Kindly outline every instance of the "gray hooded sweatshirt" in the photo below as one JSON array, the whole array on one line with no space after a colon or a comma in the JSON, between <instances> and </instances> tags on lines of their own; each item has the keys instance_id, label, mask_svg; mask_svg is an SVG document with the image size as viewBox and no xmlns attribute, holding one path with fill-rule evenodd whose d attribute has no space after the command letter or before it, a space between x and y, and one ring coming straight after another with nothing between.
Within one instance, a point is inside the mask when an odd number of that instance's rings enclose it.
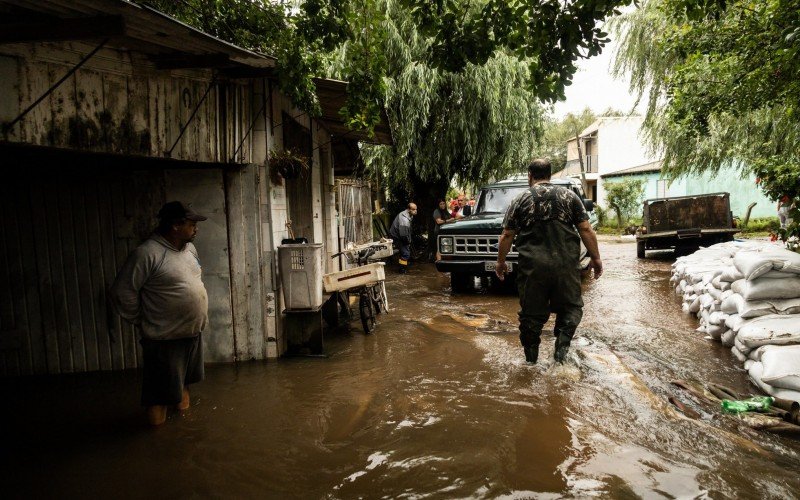
<instances>
[{"instance_id":1,"label":"gray hooded sweatshirt","mask_svg":"<svg viewBox=\"0 0 800 500\"><path fill-rule=\"evenodd\" d=\"M118 274L110 291L112 300L121 317L139 327L143 338L157 340L176 339L196 336L208 325L208 296L201 278L202 272L196 249L192 243L187 243L181 251L175 248L160 235L155 234L132 252Z\"/></svg>"}]
</instances>

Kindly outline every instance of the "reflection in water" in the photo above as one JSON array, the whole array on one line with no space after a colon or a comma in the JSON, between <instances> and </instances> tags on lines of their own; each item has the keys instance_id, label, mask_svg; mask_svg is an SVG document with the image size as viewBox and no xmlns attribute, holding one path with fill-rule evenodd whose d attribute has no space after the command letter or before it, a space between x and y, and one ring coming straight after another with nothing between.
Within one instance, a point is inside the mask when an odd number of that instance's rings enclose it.
<instances>
[{"instance_id":1,"label":"reflection in water","mask_svg":"<svg viewBox=\"0 0 800 500\"><path fill-rule=\"evenodd\" d=\"M708 496L790 498L800 491L798 443L751 431L734 419L702 407L669 385L674 378L721 382L743 393L752 390L728 351L694 333L695 321L681 314L668 286L669 260L637 260L632 245L604 245L605 276L597 282L585 282L585 314L568 366L553 366L551 329L544 335L540 365L524 364L516 329L517 297L484 291L451 296L447 279L428 265L414 266L408 276L392 277L387 286L394 312L380 317L376 334L364 337L354 322L353 331L328 336L329 359L287 359L276 362L209 367L207 379L194 390L194 406L183 415L173 415L166 426L152 431L139 426L138 377L132 372L3 382L4 401L19 411L4 414L2 444L4 490L11 496L160 496L291 497L314 498L388 497L493 498ZM685 418L665 402L674 393L704 416L699 422Z\"/></svg>"}]
</instances>

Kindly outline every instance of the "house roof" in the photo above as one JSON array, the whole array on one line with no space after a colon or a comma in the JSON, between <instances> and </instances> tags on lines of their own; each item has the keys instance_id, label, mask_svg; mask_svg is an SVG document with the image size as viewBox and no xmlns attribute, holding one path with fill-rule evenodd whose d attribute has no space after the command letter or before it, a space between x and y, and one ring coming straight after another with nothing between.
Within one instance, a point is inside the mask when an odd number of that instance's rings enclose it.
<instances>
[{"instance_id":1,"label":"house roof","mask_svg":"<svg viewBox=\"0 0 800 500\"><path fill-rule=\"evenodd\" d=\"M152 8L124 0L0 0L0 39L0 43L14 43L60 41L74 41L97 42L104 39L113 40L117 46L143 53L160 69L198 68L213 69L230 78L252 78L275 77L276 59L235 45L208 34ZM322 116L318 118L333 135L342 139L382 144L393 144L388 117L384 110L371 138L366 132L349 130L338 112L346 102L348 82L316 78L317 93L322 109Z\"/></svg>"},{"instance_id":2,"label":"house roof","mask_svg":"<svg viewBox=\"0 0 800 500\"><path fill-rule=\"evenodd\" d=\"M316 91L322 110L322 116L318 118L323 124L334 136L345 140L350 139L367 143L393 145L393 140L388 118L384 109L381 110L381 121L374 127L374 134L371 138L365 131L355 131L348 128L338 111L346 104L348 83L343 81L327 79L315 79Z\"/></svg>"},{"instance_id":3,"label":"house roof","mask_svg":"<svg viewBox=\"0 0 800 500\"><path fill-rule=\"evenodd\" d=\"M89 41L109 38L126 47L152 56L157 66L161 63L169 69L170 64L180 64L184 67L205 68L226 68L245 67L266 69L275 67L275 58L247 50L203 32L154 9L125 0L0 0L0 6L11 15L4 16L14 21L4 22L0 40L6 43L19 42L38 42L76 40Z\"/></svg>"},{"instance_id":4,"label":"house roof","mask_svg":"<svg viewBox=\"0 0 800 500\"><path fill-rule=\"evenodd\" d=\"M660 171L662 167L662 160L656 160L658 161L651 162L633 167L618 171L606 174L601 175L602 178L635 174L639 173L656 172Z\"/></svg>"}]
</instances>

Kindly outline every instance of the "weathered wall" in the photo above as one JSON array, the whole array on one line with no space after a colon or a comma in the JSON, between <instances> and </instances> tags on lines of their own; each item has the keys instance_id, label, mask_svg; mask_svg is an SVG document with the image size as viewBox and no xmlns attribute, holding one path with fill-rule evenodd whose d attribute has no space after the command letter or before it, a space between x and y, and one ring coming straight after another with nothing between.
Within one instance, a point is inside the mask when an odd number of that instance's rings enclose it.
<instances>
[{"instance_id":1,"label":"weathered wall","mask_svg":"<svg viewBox=\"0 0 800 500\"><path fill-rule=\"evenodd\" d=\"M212 83L211 72L194 70L172 71L157 70L141 56L109 48L101 50L9 131L8 141L87 150L209 162L227 162L237 148L250 122L250 108L247 104L247 83ZM17 44L0 46L0 96L0 122L9 122L71 69L94 46L81 43ZM249 153L250 147L246 144L243 150Z\"/></svg>"},{"instance_id":2,"label":"weathered wall","mask_svg":"<svg viewBox=\"0 0 800 500\"><path fill-rule=\"evenodd\" d=\"M0 199L4 215L0 220L0 331L0 375L60 373L133 368L140 364L140 352L132 327L120 320L108 305L106 292L129 252L149 235L155 223L154 216L165 198L163 173L151 171L97 172L88 173L47 171L47 166L27 163L30 172L48 175L6 176L0 186Z\"/></svg>"}]
</instances>

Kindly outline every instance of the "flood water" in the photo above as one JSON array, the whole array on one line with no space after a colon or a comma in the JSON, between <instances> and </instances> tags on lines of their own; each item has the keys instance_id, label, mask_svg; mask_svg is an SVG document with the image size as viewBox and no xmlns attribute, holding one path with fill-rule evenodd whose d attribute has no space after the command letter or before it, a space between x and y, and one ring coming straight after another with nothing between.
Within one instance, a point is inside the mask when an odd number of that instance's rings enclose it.
<instances>
[{"instance_id":1,"label":"flood water","mask_svg":"<svg viewBox=\"0 0 800 500\"><path fill-rule=\"evenodd\" d=\"M668 283L671 260L667 256L637 260L633 244L601 244L606 271L598 282L585 282L585 314L567 367L552 366L552 336L544 337L540 365L525 364L516 331L517 297L481 290L465 295L450 295L448 276L438 274L431 264L415 265L407 276L391 275L387 285L392 313L381 316L375 334L365 337L359 327L326 337L327 358L292 358L273 362L207 367L206 380L193 389L193 407L182 415L173 413L165 426L153 430L142 426L137 373L111 373L3 381L2 469L4 497L51 497L410 498L551 498L591 496L621 498L791 498L800 496L800 442L751 430L735 417L723 416L669 384L674 379L721 383L742 392L754 391L728 350L694 332L696 321L683 315ZM702 420L684 419L666 400L672 394L701 413Z\"/></svg>"}]
</instances>

